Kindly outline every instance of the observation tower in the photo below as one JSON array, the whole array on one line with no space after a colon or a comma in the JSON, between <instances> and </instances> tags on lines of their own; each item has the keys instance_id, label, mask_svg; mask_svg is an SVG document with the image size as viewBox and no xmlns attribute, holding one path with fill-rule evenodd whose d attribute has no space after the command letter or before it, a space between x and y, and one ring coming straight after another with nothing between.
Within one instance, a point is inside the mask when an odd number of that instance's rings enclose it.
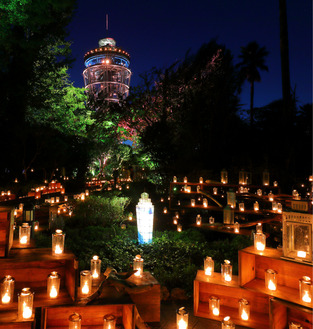
<instances>
[{"instance_id":1,"label":"observation tower","mask_svg":"<svg viewBox=\"0 0 313 329\"><path fill-rule=\"evenodd\" d=\"M84 62L86 68L83 73L85 88L87 92L89 105L93 107L96 110L101 107L103 101L116 102L128 96L131 73L129 68L130 62L130 55L122 49L116 46L115 40L111 38L105 38L100 40L99 41L99 47L89 51L84 55Z\"/></svg>"}]
</instances>

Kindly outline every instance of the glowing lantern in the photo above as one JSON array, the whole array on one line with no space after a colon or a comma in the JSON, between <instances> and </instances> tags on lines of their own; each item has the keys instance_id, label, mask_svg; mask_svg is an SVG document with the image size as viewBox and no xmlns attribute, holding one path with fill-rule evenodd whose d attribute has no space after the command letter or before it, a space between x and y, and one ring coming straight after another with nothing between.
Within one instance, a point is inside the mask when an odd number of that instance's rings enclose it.
<instances>
[{"instance_id":1,"label":"glowing lantern","mask_svg":"<svg viewBox=\"0 0 313 329\"><path fill-rule=\"evenodd\" d=\"M217 316L219 316L220 312L220 299L218 297L212 296L209 299L209 311L212 315Z\"/></svg>"},{"instance_id":2,"label":"glowing lantern","mask_svg":"<svg viewBox=\"0 0 313 329\"><path fill-rule=\"evenodd\" d=\"M25 245L31 244L30 243L30 238L31 228L28 223L22 223L22 226L19 227L19 243Z\"/></svg>"},{"instance_id":3,"label":"glowing lantern","mask_svg":"<svg viewBox=\"0 0 313 329\"><path fill-rule=\"evenodd\" d=\"M60 197L56 197L55 200L56 203L59 203L60 201Z\"/></svg>"},{"instance_id":4,"label":"glowing lantern","mask_svg":"<svg viewBox=\"0 0 313 329\"><path fill-rule=\"evenodd\" d=\"M164 207L163 209L163 213L166 214L167 214L167 207Z\"/></svg>"},{"instance_id":5,"label":"glowing lantern","mask_svg":"<svg viewBox=\"0 0 313 329\"><path fill-rule=\"evenodd\" d=\"M91 291L92 283L92 278L91 273L89 270L85 270L80 272L80 289L82 294L85 295L89 295Z\"/></svg>"},{"instance_id":6,"label":"glowing lantern","mask_svg":"<svg viewBox=\"0 0 313 329\"><path fill-rule=\"evenodd\" d=\"M228 182L228 173L224 168L221 172L221 183L223 184L227 184Z\"/></svg>"},{"instance_id":7,"label":"glowing lantern","mask_svg":"<svg viewBox=\"0 0 313 329\"><path fill-rule=\"evenodd\" d=\"M176 225L177 225L178 222L176 217L173 217L173 224Z\"/></svg>"},{"instance_id":8,"label":"glowing lantern","mask_svg":"<svg viewBox=\"0 0 313 329\"><path fill-rule=\"evenodd\" d=\"M61 232L63 231L59 229L57 229L53 235L52 233L52 254L55 255L59 255L63 254L64 250L65 233Z\"/></svg>"},{"instance_id":9,"label":"glowing lantern","mask_svg":"<svg viewBox=\"0 0 313 329\"><path fill-rule=\"evenodd\" d=\"M306 276L303 276L299 281L299 289L301 302L302 301L306 303L311 303L312 301L312 282L310 277Z\"/></svg>"},{"instance_id":10,"label":"glowing lantern","mask_svg":"<svg viewBox=\"0 0 313 329\"><path fill-rule=\"evenodd\" d=\"M228 204L231 208L235 208L236 206L236 196L235 192L231 189L227 192L227 206Z\"/></svg>"},{"instance_id":11,"label":"glowing lantern","mask_svg":"<svg viewBox=\"0 0 313 329\"><path fill-rule=\"evenodd\" d=\"M81 201L85 201L85 193L81 193L80 196Z\"/></svg>"},{"instance_id":12,"label":"glowing lantern","mask_svg":"<svg viewBox=\"0 0 313 329\"><path fill-rule=\"evenodd\" d=\"M1 280L0 285L0 293L1 303L4 304L8 304L13 302L14 290L15 279L12 276L8 275L7 275Z\"/></svg>"},{"instance_id":13,"label":"glowing lantern","mask_svg":"<svg viewBox=\"0 0 313 329\"><path fill-rule=\"evenodd\" d=\"M270 182L270 176L268 171L266 170L264 171L263 172L263 185L265 186L269 186Z\"/></svg>"},{"instance_id":14,"label":"glowing lantern","mask_svg":"<svg viewBox=\"0 0 313 329\"><path fill-rule=\"evenodd\" d=\"M188 327L188 311L184 308L186 307L180 307L176 312L176 317L177 329L187 329Z\"/></svg>"},{"instance_id":15,"label":"glowing lantern","mask_svg":"<svg viewBox=\"0 0 313 329\"><path fill-rule=\"evenodd\" d=\"M191 186L188 186L186 184L184 189L186 193L191 193Z\"/></svg>"},{"instance_id":16,"label":"glowing lantern","mask_svg":"<svg viewBox=\"0 0 313 329\"><path fill-rule=\"evenodd\" d=\"M214 261L211 257L207 256L204 260L204 269L205 275L210 276L212 276L214 272Z\"/></svg>"},{"instance_id":17,"label":"glowing lantern","mask_svg":"<svg viewBox=\"0 0 313 329\"><path fill-rule=\"evenodd\" d=\"M179 206L181 205L180 200L177 201L177 202L178 207Z\"/></svg>"},{"instance_id":18,"label":"glowing lantern","mask_svg":"<svg viewBox=\"0 0 313 329\"><path fill-rule=\"evenodd\" d=\"M228 204L223 210L223 223L226 224L234 224L234 211Z\"/></svg>"},{"instance_id":19,"label":"glowing lantern","mask_svg":"<svg viewBox=\"0 0 313 329\"><path fill-rule=\"evenodd\" d=\"M257 195L260 196L262 196L263 193L261 189L258 189L257 191Z\"/></svg>"},{"instance_id":20,"label":"glowing lantern","mask_svg":"<svg viewBox=\"0 0 313 329\"><path fill-rule=\"evenodd\" d=\"M203 184L203 178L201 176L199 179L199 183L202 184Z\"/></svg>"},{"instance_id":21,"label":"glowing lantern","mask_svg":"<svg viewBox=\"0 0 313 329\"><path fill-rule=\"evenodd\" d=\"M301 324L293 322L290 322L289 325L289 329L303 329L303 326L302 328Z\"/></svg>"},{"instance_id":22,"label":"glowing lantern","mask_svg":"<svg viewBox=\"0 0 313 329\"><path fill-rule=\"evenodd\" d=\"M195 202L196 204L195 199L191 199L191 206L194 207L195 207Z\"/></svg>"},{"instance_id":23,"label":"glowing lantern","mask_svg":"<svg viewBox=\"0 0 313 329\"><path fill-rule=\"evenodd\" d=\"M93 281L94 280L96 280L100 278L101 270L101 259L96 255L91 259L90 268L91 272Z\"/></svg>"},{"instance_id":24,"label":"glowing lantern","mask_svg":"<svg viewBox=\"0 0 313 329\"><path fill-rule=\"evenodd\" d=\"M81 329L81 322L82 318L81 315L75 312L76 313L74 313L70 315L68 320L69 322L69 329Z\"/></svg>"},{"instance_id":25,"label":"glowing lantern","mask_svg":"<svg viewBox=\"0 0 313 329\"><path fill-rule=\"evenodd\" d=\"M141 255L136 255L136 256L133 261L133 268L134 272L136 270L138 271L133 274L138 277L142 277L143 271L143 258L141 258Z\"/></svg>"},{"instance_id":26,"label":"glowing lantern","mask_svg":"<svg viewBox=\"0 0 313 329\"><path fill-rule=\"evenodd\" d=\"M258 223L256 226L256 233L263 233L262 227L262 223Z\"/></svg>"},{"instance_id":27,"label":"glowing lantern","mask_svg":"<svg viewBox=\"0 0 313 329\"><path fill-rule=\"evenodd\" d=\"M184 183L186 184L188 181L187 177L185 176L183 180Z\"/></svg>"},{"instance_id":28,"label":"glowing lantern","mask_svg":"<svg viewBox=\"0 0 313 329\"><path fill-rule=\"evenodd\" d=\"M240 203L239 204L239 210L243 212L245 210L245 206L243 202L242 202Z\"/></svg>"},{"instance_id":29,"label":"glowing lantern","mask_svg":"<svg viewBox=\"0 0 313 329\"><path fill-rule=\"evenodd\" d=\"M128 216L128 220L131 221L133 220L133 215L131 211Z\"/></svg>"},{"instance_id":30,"label":"glowing lantern","mask_svg":"<svg viewBox=\"0 0 313 329\"><path fill-rule=\"evenodd\" d=\"M216 195L217 195L218 191L218 188L214 187L213 190L213 194Z\"/></svg>"},{"instance_id":31,"label":"glowing lantern","mask_svg":"<svg viewBox=\"0 0 313 329\"><path fill-rule=\"evenodd\" d=\"M164 198L162 197L161 196L160 202L164 202Z\"/></svg>"},{"instance_id":32,"label":"glowing lantern","mask_svg":"<svg viewBox=\"0 0 313 329\"><path fill-rule=\"evenodd\" d=\"M85 191L85 195L86 197L89 196L89 190L87 188Z\"/></svg>"},{"instance_id":33,"label":"glowing lantern","mask_svg":"<svg viewBox=\"0 0 313 329\"><path fill-rule=\"evenodd\" d=\"M201 215L199 213L196 218L196 225L200 226L202 221Z\"/></svg>"},{"instance_id":34,"label":"glowing lantern","mask_svg":"<svg viewBox=\"0 0 313 329\"><path fill-rule=\"evenodd\" d=\"M38 231L39 229L39 221L34 221L33 224L34 231Z\"/></svg>"},{"instance_id":35,"label":"glowing lantern","mask_svg":"<svg viewBox=\"0 0 313 329\"><path fill-rule=\"evenodd\" d=\"M205 198L203 198L203 207L207 208L208 206L208 200Z\"/></svg>"},{"instance_id":36,"label":"glowing lantern","mask_svg":"<svg viewBox=\"0 0 313 329\"><path fill-rule=\"evenodd\" d=\"M173 178L173 182L176 183L177 183L177 177L175 175Z\"/></svg>"},{"instance_id":37,"label":"glowing lantern","mask_svg":"<svg viewBox=\"0 0 313 329\"><path fill-rule=\"evenodd\" d=\"M148 193L142 193L139 202L136 207L138 235L138 239L140 244L144 243L148 243L152 242L153 222L154 206L153 206L149 197Z\"/></svg>"},{"instance_id":38,"label":"glowing lantern","mask_svg":"<svg viewBox=\"0 0 313 329\"><path fill-rule=\"evenodd\" d=\"M64 197L64 201L67 202L68 200L68 196L65 195Z\"/></svg>"},{"instance_id":39,"label":"glowing lantern","mask_svg":"<svg viewBox=\"0 0 313 329\"><path fill-rule=\"evenodd\" d=\"M233 329L235 328L235 324L231 321L229 316L225 317L222 321L222 327L220 328L225 329Z\"/></svg>"},{"instance_id":40,"label":"glowing lantern","mask_svg":"<svg viewBox=\"0 0 313 329\"><path fill-rule=\"evenodd\" d=\"M33 315L33 301L34 293L29 289L31 288L23 288L19 294L18 295L18 315L19 319L24 320L31 319Z\"/></svg>"},{"instance_id":41,"label":"glowing lantern","mask_svg":"<svg viewBox=\"0 0 313 329\"><path fill-rule=\"evenodd\" d=\"M215 220L215 218L211 216L209 218L209 224L214 224Z\"/></svg>"},{"instance_id":42,"label":"glowing lantern","mask_svg":"<svg viewBox=\"0 0 313 329\"><path fill-rule=\"evenodd\" d=\"M240 299L239 302L239 316L242 320L247 321L249 320L250 316L250 306L249 302L245 299Z\"/></svg>"},{"instance_id":43,"label":"glowing lantern","mask_svg":"<svg viewBox=\"0 0 313 329\"><path fill-rule=\"evenodd\" d=\"M175 216L178 220L179 218L179 212L177 210L175 213Z\"/></svg>"},{"instance_id":44,"label":"glowing lantern","mask_svg":"<svg viewBox=\"0 0 313 329\"><path fill-rule=\"evenodd\" d=\"M276 202L272 202L272 211L276 211L275 212L277 211L277 203Z\"/></svg>"},{"instance_id":45,"label":"glowing lantern","mask_svg":"<svg viewBox=\"0 0 313 329\"><path fill-rule=\"evenodd\" d=\"M221 268L222 280L227 283L231 281L232 279L232 265L231 265L229 260L224 260L224 264L221 264Z\"/></svg>"},{"instance_id":46,"label":"glowing lantern","mask_svg":"<svg viewBox=\"0 0 313 329\"><path fill-rule=\"evenodd\" d=\"M270 202L273 202L274 200L274 196L271 190L268 194L268 198Z\"/></svg>"},{"instance_id":47,"label":"glowing lantern","mask_svg":"<svg viewBox=\"0 0 313 329\"><path fill-rule=\"evenodd\" d=\"M258 201L255 201L254 204L254 211L259 211L259 205Z\"/></svg>"},{"instance_id":48,"label":"glowing lantern","mask_svg":"<svg viewBox=\"0 0 313 329\"><path fill-rule=\"evenodd\" d=\"M235 222L234 225L234 231L235 233L239 233L240 229L240 224L237 222Z\"/></svg>"},{"instance_id":49,"label":"glowing lantern","mask_svg":"<svg viewBox=\"0 0 313 329\"><path fill-rule=\"evenodd\" d=\"M259 251L263 251L265 250L266 242L266 235L262 233L255 233L254 236L254 248Z\"/></svg>"},{"instance_id":50,"label":"glowing lantern","mask_svg":"<svg viewBox=\"0 0 313 329\"><path fill-rule=\"evenodd\" d=\"M48 275L47 284L47 292L49 297L52 298L56 298L58 295L59 294L60 282L61 281L60 276L55 270Z\"/></svg>"},{"instance_id":51,"label":"glowing lantern","mask_svg":"<svg viewBox=\"0 0 313 329\"><path fill-rule=\"evenodd\" d=\"M201 188L198 184L196 189L197 193L199 193Z\"/></svg>"},{"instance_id":52,"label":"glowing lantern","mask_svg":"<svg viewBox=\"0 0 313 329\"><path fill-rule=\"evenodd\" d=\"M182 226L183 225L179 224L177 226L177 231L180 232L182 231Z\"/></svg>"},{"instance_id":53,"label":"glowing lantern","mask_svg":"<svg viewBox=\"0 0 313 329\"><path fill-rule=\"evenodd\" d=\"M281 203L277 203L277 211L278 213L282 213L282 204Z\"/></svg>"},{"instance_id":54,"label":"glowing lantern","mask_svg":"<svg viewBox=\"0 0 313 329\"><path fill-rule=\"evenodd\" d=\"M270 291L275 291L277 288L277 273L276 271L271 269L267 269L265 272L265 287Z\"/></svg>"},{"instance_id":55,"label":"glowing lantern","mask_svg":"<svg viewBox=\"0 0 313 329\"><path fill-rule=\"evenodd\" d=\"M273 182L274 187L278 187L278 182L276 181Z\"/></svg>"},{"instance_id":56,"label":"glowing lantern","mask_svg":"<svg viewBox=\"0 0 313 329\"><path fill-rule=\"evenodd\" d=\"M103 319L103 329L115 329L116 323L116 317L112 314L107 314L109 315L105 315Z\"/></svg>"}]
</instances>

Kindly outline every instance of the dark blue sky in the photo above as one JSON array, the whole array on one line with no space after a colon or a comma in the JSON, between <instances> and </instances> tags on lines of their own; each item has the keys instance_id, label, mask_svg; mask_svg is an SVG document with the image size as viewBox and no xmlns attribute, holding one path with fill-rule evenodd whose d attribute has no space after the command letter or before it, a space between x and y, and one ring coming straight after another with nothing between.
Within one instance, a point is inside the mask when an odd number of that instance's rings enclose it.
<instances>
[{"instance_id":1,"label":"dark blue sky","mask_svg":"<svg viewBox=\"0 0 313 329\"><path fill-rule=\"evenodd\" d=\"M69 38L72 42L73 56L76 60L70 74L75 86L79 87L83 86L82 72L84 68L83 57L88 50L98 47L98 40L105 37L113 37L116 41L118 46L130 53L132 74L131 87L136 85L141 81L138 75L154 67L161 68L167 67L178 59L183 59L187 50L191 49L194 54L202 44L207 42L216 37L219 44L223 44L232 51L237 64L241 46L245 46L250 41L257 41L260 46L265 46L269 52L266 63L269 68L269 72L261 72L261 82L255 84L255 106L259 107L267 104L274 100L281 98L281 82L279 24L279 0L199 0L189 1L181 0L137 1L122 0L118 1L92 0L78 0L78 6L76 14L69 28ZM296 94L300 105L312 102L312 0L287 0L291 87L296 89ZM241 101L244 109L249 107L249 85L245 83L241 97ZM109 14L109 34L105 29L105 14Z\"/></svg>"}]
</instances>

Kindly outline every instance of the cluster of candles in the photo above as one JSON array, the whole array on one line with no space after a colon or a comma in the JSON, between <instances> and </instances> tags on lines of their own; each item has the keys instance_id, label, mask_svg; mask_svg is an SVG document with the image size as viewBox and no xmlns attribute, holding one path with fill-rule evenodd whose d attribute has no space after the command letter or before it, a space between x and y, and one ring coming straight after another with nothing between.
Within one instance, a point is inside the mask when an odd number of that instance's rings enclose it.
<instances>
[{"instance_id":1,"label":"cluster of candles","mask_svg":"<svg viewBox=\"0 0 313 329\"><path fill-rule=\"evenodd\" d=\"M92 287L93 285L97 285L101 276L101 259L96 255L94 255L91 260L90 263L90 270L84 270L80 272L80 291L82 295L88 295L91 293Z\"/></svg>"},{"instance_id":2,"label":"cluster of candles","mask_svg":"<svg viewBox=\"0 0 313 329\"><path fill-rule=\"evenodd\" d=\"M221 270L222 280L227 283L232 281L232 266L229 260L224 260L224 264L221 264ZM212 257L207 256L204 260L204 271L206 276L213 276L214 272L214 261L212 258Z\"/></svg>"},{"instance_id":3,"label":"cluster of candles","mask_svg":"<svg viewBox=\"0 0 313 329\"><path fill-rule=\"evenodd\" d=\"M74 312L76 313L74 313L70 315L68 320L69 322L69 329L81 329L82 321L82 316L78 313ZM115 329L116 325L116 317L112 314L108 314L103 317L103 329Z\"/></svg>"}]
</instances>

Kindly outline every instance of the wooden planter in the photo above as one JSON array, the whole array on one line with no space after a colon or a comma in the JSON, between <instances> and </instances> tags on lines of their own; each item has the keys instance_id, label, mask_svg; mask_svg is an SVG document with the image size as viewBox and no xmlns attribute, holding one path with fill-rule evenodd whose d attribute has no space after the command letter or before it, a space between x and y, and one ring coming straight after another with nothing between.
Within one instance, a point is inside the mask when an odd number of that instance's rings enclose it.
<instances>
[{"instance_id":1,"label":"wooden planter","mask_svg":"<svg viewBox=\"0 0 313 329\"><path fill-rule=\"evenodd\" d=\"M109 314L113 314L117 319L117 327L127 329L135 329L134 310L134 304L117 304L115 305L92 305L88 306L44 307L42 310L42 329L47 329L68 328L68 319L71 314L75 312L79 313L82 318L82 328L95 329L103 329L103 316Z\"/></svg>"},{"instance_id":2,"label":"wooden planter","mask_svg":"<svg viewBox=\"0 0 313 329\"><path fill-rule=\"evenodd\" d=\"M220 273L214 273L212 278L205 275L203 270L198 270L196 278L194 282L194 314L197 316L220 321L226 316L230 316L234 323L240 325L258 329L269 329L269 303L267 295L260 293L255 293L240 287L239 284L239 280L237 276L233 276L232 281L228 283L223 282ZM249 301L251 309L250 319L246 321L242 320L239 316L238 301L243 298ZM220 299L220 314L217 316L213 315L209 310L209 299L212 295Z\"/></svg>"}]
</instances>

